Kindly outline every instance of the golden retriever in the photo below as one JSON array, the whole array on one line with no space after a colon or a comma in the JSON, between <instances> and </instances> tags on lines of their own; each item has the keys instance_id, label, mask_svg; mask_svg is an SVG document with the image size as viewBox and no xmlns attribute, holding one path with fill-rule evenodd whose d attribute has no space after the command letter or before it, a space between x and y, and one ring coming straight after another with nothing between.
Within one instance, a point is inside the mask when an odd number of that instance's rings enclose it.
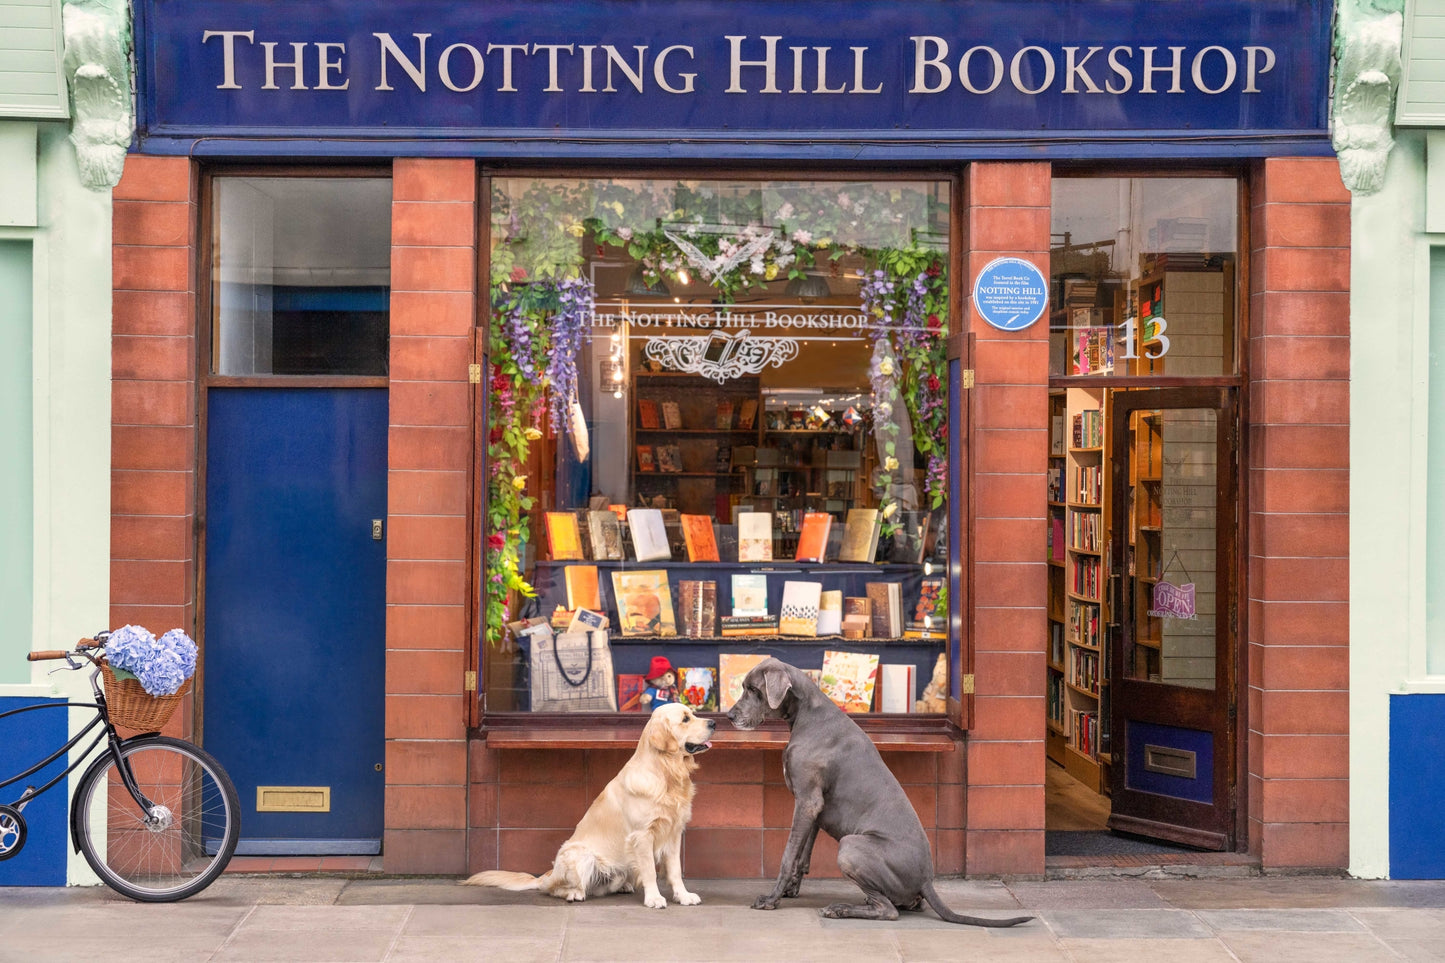
<instances>
[{"instance_id":1,"label":"golden retriever","mask_svg":"<svg viewBox=\"0 0 1445 963\"><path fill-rule=\"evenodd\" d=\"M481 872L467 879L464 884L496 887L513 891L538 890L570 902L618 892L632 893L640 883L647 908L666 908L666 901L657 886L657 865L663 865L675 901L682 905L697 905L702 899L686 889L681 875L680 839L690 817L694 787L690 773L698 767L695 756L709 748L716 722L699 717L685 705L673 703L656 707L645 726L634 754L588 808L571 837L560 847L550 871L537 878L527 873L494 870Z\"/></svg>"}]
</instances>

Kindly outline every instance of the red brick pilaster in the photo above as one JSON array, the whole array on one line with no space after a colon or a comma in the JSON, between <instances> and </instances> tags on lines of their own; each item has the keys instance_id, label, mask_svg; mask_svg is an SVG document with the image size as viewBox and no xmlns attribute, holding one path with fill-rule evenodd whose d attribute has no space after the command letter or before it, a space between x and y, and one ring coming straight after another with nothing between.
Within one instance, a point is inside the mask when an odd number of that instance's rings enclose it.
<instances>
[{"instance_id":1,"label":"red brick pilaster","mask_svg":"<svg viewBox=\"0 0 1445 963\"><path fill-rule=\"evenodd\" d=\"M1253 174L1251 221L1251 313L1248 463L1248 812L1250 845L1266 868L1345 868L1348 863L1348 588L1350 198L1333 158L1281 158L1264 161Z\"/></svg>"},{"instance_id":2,"label":"red brick pilaster","mask_svg":"<svg viewBox=\"0 0 1445 963\"><path fill-rule=\"evenodd\" d=\"M386 779L384 865L388 873L462 873L467 869L468 769L463 682L466 666L472 392L468 380L477 310L476 273L477 174L472 160L398 159L393 167L388 508L389 522L386 591Z\"/></svg>"},{"instance_id":3,"label":"red brick pilaster","mask_svg":"<svg viewBox=\"0 0 1445 963\"><path fill-rule=\"evenodd\" d=\"M196 405L195 274L196 175L188 158L127 156L122 179L113 191L113 279L110 627L133 623L161 632L177 627L196 635L195 501L197 445ZM168 733L191 736L193 716L190 696L165 728Z\"/></svg>"},{"instance_id":4,"label":"red brick pilaster","mask_svg":"<svg viewBox=\"0 0 1445 963\"><path fill-rule=\"evenodd\" d=\"M1044 686L1047 633L1046 517L1048 326L1046 319L1021 332L1001 332L982 321L969 305L964 311L965 329L976 335L971 439L955 435L952 444L970 444L971 481L975 522L973 543L975 718L967 743L963 852L968 875L1040 874L1044 866ZM966 277L959 280L958 295L966 298L970 282L989 261L1005 255L1028 259L1049 275L1051 165L1038 162L972 163L967 173Z\"/></svg>"}]
</instances>

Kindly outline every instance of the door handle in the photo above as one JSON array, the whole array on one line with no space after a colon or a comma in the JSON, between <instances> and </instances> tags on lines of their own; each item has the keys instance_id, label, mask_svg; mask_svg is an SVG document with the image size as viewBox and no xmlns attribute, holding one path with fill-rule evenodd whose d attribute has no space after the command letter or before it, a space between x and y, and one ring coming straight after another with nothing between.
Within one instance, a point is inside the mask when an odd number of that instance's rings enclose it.
<instances>
[{"instance_id":1,"label":"door handle","mask_svg":"<svg viewBox=\"0 0 1445 963\"><path fill-rule=\"evenodd\" d=\"M375 518L371 520L371 536L373 540L381 541L383 537L384 523L384 519L380 518Z\"/></svg>"}]
</instances>

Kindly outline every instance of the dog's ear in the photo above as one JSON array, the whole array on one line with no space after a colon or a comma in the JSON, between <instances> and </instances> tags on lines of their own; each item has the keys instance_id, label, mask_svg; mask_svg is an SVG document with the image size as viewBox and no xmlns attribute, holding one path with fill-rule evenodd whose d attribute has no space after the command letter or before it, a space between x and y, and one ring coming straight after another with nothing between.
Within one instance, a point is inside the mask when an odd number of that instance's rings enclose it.
<instances>
[{"instance_id":1,"label":"dog's ear","mask_svg":"<svg viewBox=\"0 0 1445 963\"><path fill-rule=\"evenodd\" d=\"M665 754L674 753L679 750L680 744L673 730L672 724L663 714L654 712L645 729L644 736L649 746L658 753Z\"/></svg>"},{"instance_id":2,"label":"dog's ear","mask_svg":"<svg viewBox=\"0 0 1445 963\"><path fill-rule=\"evenodd\" d=\"M771 709L776 710L780 707L784 699L793 686L793 682L786 668L780 664L767 667L763 674L763 686L768 704Z\"/></svg>"}]
</instances>

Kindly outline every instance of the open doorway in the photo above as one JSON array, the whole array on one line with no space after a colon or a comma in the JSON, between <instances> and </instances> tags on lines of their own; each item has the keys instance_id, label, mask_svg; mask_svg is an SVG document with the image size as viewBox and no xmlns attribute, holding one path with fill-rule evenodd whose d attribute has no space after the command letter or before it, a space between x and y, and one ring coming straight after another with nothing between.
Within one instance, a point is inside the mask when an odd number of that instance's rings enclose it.
<instances>
[{"instance_id":1,"label":"open doorway","mask_svg":"<svg viewBox=\"0 0 1445 963\"><path fill-rule=\"evenodd\" d=\"M1237 269L1239 184L1228 178L1078 178L1055 179L1053 213L1050 425L1048 463L1048 635L1046 643L1046 855L1099 857L1237 848L1238 543Z\"/></svg>"}]
</instances>

